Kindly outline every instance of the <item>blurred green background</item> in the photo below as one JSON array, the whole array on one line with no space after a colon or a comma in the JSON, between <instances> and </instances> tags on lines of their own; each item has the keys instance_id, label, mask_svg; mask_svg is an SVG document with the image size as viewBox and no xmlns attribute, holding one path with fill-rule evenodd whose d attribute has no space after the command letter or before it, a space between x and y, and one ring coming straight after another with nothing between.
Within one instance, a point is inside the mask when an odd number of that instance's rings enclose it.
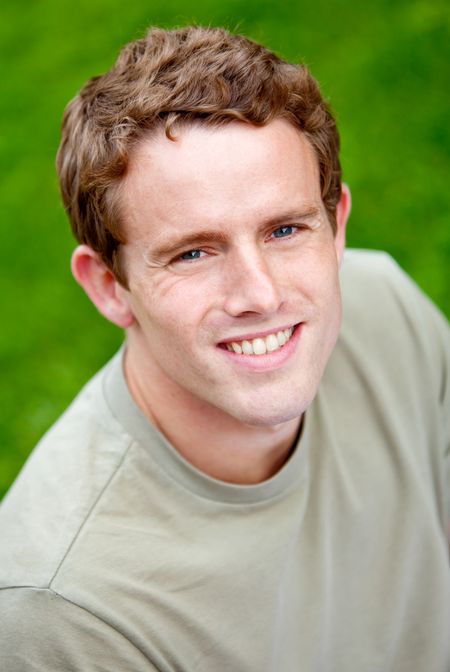
<instances>
[{"instance_id":1,"label":"blurred green background","mask_svg":"<svg viewBox=\"0 0 450 672\"><path fill-rule=\"evenodd\" d=\"M84 382L107 360L121 342L122 335L97 314L69 274L69 257L74 244L59 198L54 167L62 109L88 78L109 68L122 44L141 36L149 24L167 27L192 23L219 25L247 34L290 60L308 63L337 114L342 136L342 159L345 179L352 187L354 203L348 237L350 245L387 249L450 316L450 191L448 187L450 138L449 77L450 14L445 0L383 0L338 2L334 0L277 0L204 0L200 3L180 0L84 0L69 3L62 0L2 0L0 11L1 76L0 187L1 219L0 235L2 298L1 361L0 496L5 492L39 437L64 409Z\"/></svg>"}]
</instances>

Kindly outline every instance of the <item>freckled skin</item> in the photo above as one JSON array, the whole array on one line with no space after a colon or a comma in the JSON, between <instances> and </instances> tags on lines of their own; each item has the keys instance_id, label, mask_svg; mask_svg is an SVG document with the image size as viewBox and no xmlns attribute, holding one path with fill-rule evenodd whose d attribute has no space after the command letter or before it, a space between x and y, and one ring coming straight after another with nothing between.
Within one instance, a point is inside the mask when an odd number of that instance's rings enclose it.
<instances>
[{"instance_id":1,"label":"freckled skin","mask_svg":"<svg viewBox=\"0 0 450 672\"><path fill-rule=\"evenodd\" d=\"M192 421L220 418L221 426L241 424L268 427L298 420L312 400L340 328L341 308L338 271L343 250L346 214L338 215L338 231L334 237L321 200L318 169L314 153L305 138L285 121L275 121L261 129L236 122L216 129L193 125L180 131L175 143L161 135L145 141L136 150L121 192L127 242L123 249L129 284L127 298L135 320L128 332L126 374L131 385L158 417L158 399L171 400L189 410ZM222 339L289 326L302 322L302 330L296 351L287 363L275 370L252 372L231 362L218 346ZM155 250L178 238L200 231L220 232L220 238L174 250L174 255L155 255ZM314 216L289 218L287 213L315 210ZM266 223L277 218L282 222L273 227Z\"/></svg>"}]
</instances>

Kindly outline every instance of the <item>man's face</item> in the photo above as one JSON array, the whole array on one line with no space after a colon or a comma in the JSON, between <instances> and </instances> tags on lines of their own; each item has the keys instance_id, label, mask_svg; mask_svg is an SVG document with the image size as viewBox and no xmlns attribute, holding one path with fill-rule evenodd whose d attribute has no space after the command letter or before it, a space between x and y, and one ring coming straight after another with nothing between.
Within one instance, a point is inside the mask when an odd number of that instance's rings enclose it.
<instances>
[{"instance_id":1,"label":"man's face","mask_svg":"<svg viewBox=\"0 0 450 672\"><path fill-rule=\"evenodd\" d=\"M129 283L127 298L136 321L129 331L130 360L139 361L140 386L150 396L160 394L163 387L179 393L186 402L223 413L247 424L271 426L300 416L313 399L339 331L341 309L338 269L343 246L345 222L340 224L335 238L321 200L318 167L312 148L299 131L284 121L278 120L260 128L236 122L215 129L196 124L180 130L175 143L162 134L142 142L134 154L121 193L125 232L124 261Z\"/></svg>"}]
</instances>

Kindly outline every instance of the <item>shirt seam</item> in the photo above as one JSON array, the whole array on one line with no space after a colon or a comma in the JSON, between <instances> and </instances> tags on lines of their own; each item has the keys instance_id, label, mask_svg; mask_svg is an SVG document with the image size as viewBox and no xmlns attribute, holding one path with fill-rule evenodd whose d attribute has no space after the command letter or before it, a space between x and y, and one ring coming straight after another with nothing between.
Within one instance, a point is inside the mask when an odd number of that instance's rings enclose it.
<instances>
[{"instance_id":1,"label":"shirt seam","mask_svg":"<svg viewBox=\"0 0 450 672\"><path fill-rule=\"evenodd\" d=\"M51 590L57 594L52 587L52 584L55 580L63 564L68 557L82 531L90 519L93 513L113 479L121 468L134 442L130 440L120 460L103 486L82 521L65 551L48 583L48 589Z\"/></svg>"},{"instance_id":2,"label":"shirt seam","mask_svg":"<svg viewBox=\"0 0 450 672\"><path fill-rule=\"evenodd\" d=\"M117 633L139 652L147 661L154 665L154 663L148 659L144 652L119 629L106 620L95 613L86 607L68 598L57 591L50 587L41 587L33 585L22 586L13 586L1 587L0 590L32 590L48 592L64 601L64 602L80 609L112 630Z\"/></svg>"}]
</instances>

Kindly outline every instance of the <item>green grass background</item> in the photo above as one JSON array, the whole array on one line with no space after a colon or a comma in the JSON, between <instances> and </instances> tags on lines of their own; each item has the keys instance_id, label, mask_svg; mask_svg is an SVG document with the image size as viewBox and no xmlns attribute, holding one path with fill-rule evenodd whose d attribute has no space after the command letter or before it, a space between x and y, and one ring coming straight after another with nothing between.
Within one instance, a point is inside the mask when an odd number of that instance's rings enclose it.
<instances>
[{"instance_id":1,"label":"green grass background","mask_svg":"<svg viewBox=\"0 0 450 672\"><path fill-rule=\"evenodd\" d=\"M303 60L310 66L332 104L341 126L343 173L353 192L354 205L349 230L349 245L387 249L450 316L450 228L449 151L450 147L449 72L450 18L446 0L382 0L339 2L332 0L257 0L205 0L198 2L175 0L85 0L70 2L59 0L3 0L0 10L1 82L0 117L0 232L2 319L0 334L0 497L6 490L37 440L68 404L82 384L109 358L121 341L122 335L99 316L69 275L69 257L74 244L59 199L54 167L61 116L66 103L90 76L107 70L122 44L141 36L149 24L167 27L189 23L220 25L245 33L293 61Z\"/></svg>"}]
</instances>

